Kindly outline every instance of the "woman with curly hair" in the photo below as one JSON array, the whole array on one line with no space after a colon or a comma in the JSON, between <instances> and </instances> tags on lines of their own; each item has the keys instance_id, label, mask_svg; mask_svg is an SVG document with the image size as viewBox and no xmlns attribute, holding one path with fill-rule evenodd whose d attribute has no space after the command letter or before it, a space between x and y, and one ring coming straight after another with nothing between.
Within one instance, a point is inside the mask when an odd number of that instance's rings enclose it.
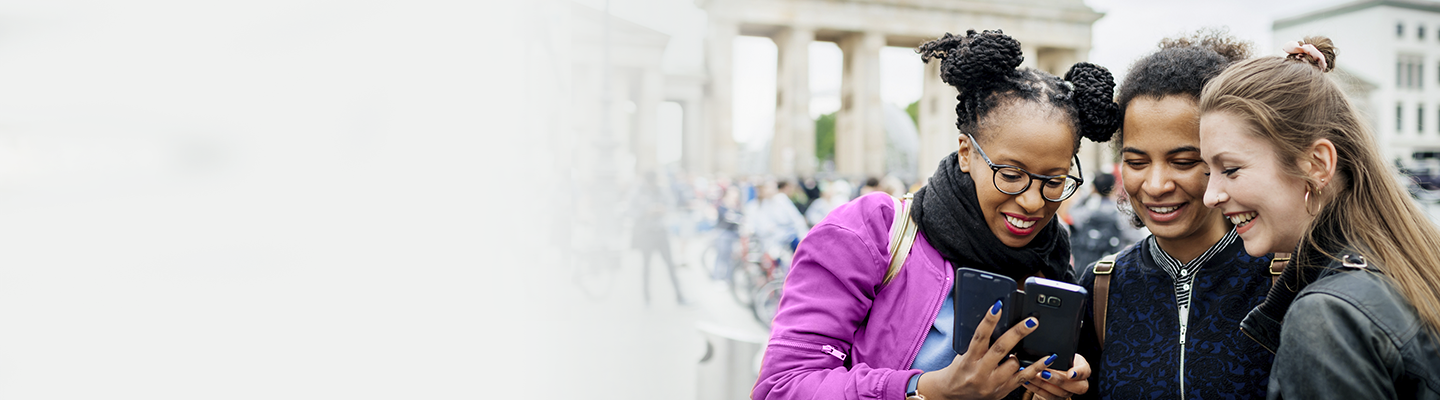
<instances>
[{"instance_id":1,"label":"woman with curly hair","mask_svg":"<svg viewBox=\"0 0 1440 400\"><path fill-rule=\"evenodd\" d=\"M1222 211L1237 227L1247 253L1258 256L1268 252L1291 252L1294 257L1263 302L1244 318L1240 329L1266 349L1275 350L1267 399L1440 399L1440 231L1415 204L1383 157L1367 124L1334 81L1324 74L1334 69L1336 48L1328 38L1312 37L1288 46L1289 56L1256 58L1230 66L1205 88L1200 101L1200 147L1210 175L1204 202Z\"/></svg>"},{"instance_id":2,"label":"woman with curly hair","mask_svg":"<svg viewBox=\"0 0 1440 400\"><path fill-rule=\"evenodd\" d=\"M1158 50L1135 61L1120 87L1117 101L1125 115L1115 146L1122 157L1121 179L1127 200L1121 204L1137 226L1146 226L1152 234L1117 255L1082 268L1080 284L1093 294L1081 340L1081 353L1092 362L1091 392L1081 397L1127 399L1150 398L1259 398L1265 393L1272 356L1238 331L1240 320L1263 299L1271 284L1271 255L1250 256L1232 226L1218 210L1207 208L1203 202L1207 181L1199 146L1199 104L1202 88L1229 64L1247 58L1250 45L1219 31L1202 31L1183 37L1162 40Z\"/></svg>"},{"instance_id":3,"label":"woman with curly hair","mask_svg":"<svg viewBox=\"0 0 1440 400\"><path fill-rule=\"evenodd\" d=\"M1066 372L1042 367L1055 365L1055 354L1022 369L1017 359L1008 355L1017 342L1045 322L1027 317L991 344L990 334L1000 318L1001 303L991 307L973 336L959 339L970 344L963 357L952 350L954 311L951 300L955 269L964 266L1006 276L1021 282L1033 275L1073 283L1068 237L1054 216L1060 205L1082 182L1078 162L1072 162L1083 137L1106 142L1119 126L1119 108L1113 101L1114 80L1106 69L1086 62L1074 65L1063 79L1031 68L1018 68L1023 59L1019 42L999 31L970 32L963 36L947 35L918 47L924 61L940 61L943 80L958 89L957 119L959 150L943 160L932 177L905 208L918 229L908 252L891 253L897 203L884 193L870 194L834 209L798 246L752 397L756 400L817 399L992 399L1025 396L1021 387L1039 388L1031 391L1040 398L1062 398L1088 390L1089 367L1082 357L1075 356ZM898 268L889 267L894 256L904 257Z\"/></svg>"}]
</instances>

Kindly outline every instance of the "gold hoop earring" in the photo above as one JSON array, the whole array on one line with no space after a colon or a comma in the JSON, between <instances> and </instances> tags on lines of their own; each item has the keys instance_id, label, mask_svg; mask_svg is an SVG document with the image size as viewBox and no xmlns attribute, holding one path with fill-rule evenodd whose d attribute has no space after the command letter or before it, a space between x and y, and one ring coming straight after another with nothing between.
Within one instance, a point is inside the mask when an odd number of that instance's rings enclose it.
<instances>
[{"instance_id":1,"label":"gold hoop earring","mask_svg":"<svg viewBox=\"0 0 1440 400\"><path fill-rule=\"evenodd\" d=\"M1309 202L1310 195L1310 191L1308 187L1304 197L1304 203L1303 205L1307 214L1312 216L1316 216L1320 210L1321 207L1316 206L1316 211L1312 212L1310 211ZM1317 199L1322 193L1321 189L1316 188Z\"/></svg>"}]
</instances>

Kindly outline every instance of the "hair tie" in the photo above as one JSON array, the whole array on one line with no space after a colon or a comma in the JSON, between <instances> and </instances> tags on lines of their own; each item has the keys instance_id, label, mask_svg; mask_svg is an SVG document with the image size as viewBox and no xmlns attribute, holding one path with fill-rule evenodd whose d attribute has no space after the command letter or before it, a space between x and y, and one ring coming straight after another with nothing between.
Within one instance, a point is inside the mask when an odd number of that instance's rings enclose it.
<instances>
[{"instance_id":1,"label":"hair tie","mask_svg":"<svg viewBox=\"0 0 1440 400\"><path fill-rule=\"evenodd\" d=\"M1325 58L1321 52L1313 45L1298 41L1284 45L1283 50L1291 57L1301 59L1307 56L1313 59L1323 73L1327 68L1327 63Z\"/></svg>"}]
</instances>

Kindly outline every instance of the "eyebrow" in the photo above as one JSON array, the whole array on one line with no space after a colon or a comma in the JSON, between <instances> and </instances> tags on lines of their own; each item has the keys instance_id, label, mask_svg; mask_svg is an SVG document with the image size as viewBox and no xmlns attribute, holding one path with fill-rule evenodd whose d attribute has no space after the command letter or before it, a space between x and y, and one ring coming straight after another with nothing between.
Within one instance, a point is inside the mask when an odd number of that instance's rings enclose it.
<instances>
[{"instance_id":1,"label":"eyebrow","mask_svg":"<svg viewBox=\"0 0 1440 400\"><path fill-rule=\"evenodd\" d=\"M1166 154L1171 155L1187 152L1197 152L1201 151L1197 147L1189 145L1185 145L1168 151ZM1148 155L1148 153L1139 149L1132 147L1125 147L1120 151L1123 153L1131 153L1139 155Z\"/></svg>"}]
</instances>

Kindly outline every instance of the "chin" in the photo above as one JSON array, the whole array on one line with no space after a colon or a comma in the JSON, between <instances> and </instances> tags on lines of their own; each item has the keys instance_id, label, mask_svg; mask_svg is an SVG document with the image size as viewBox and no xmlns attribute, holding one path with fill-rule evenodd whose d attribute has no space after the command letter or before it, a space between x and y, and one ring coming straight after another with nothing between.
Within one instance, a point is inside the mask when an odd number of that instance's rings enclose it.
<instances>
[{"instance_id":1,"label":"chin","mask_svg":"<svg viewBox=\"0 0 1440 400\"><path fill-rule=\"evenodd\" d=\"M1260 257L1273 252L1268 250L1265 246L1262 246L1258 243L1251 244L1253 243L1247 240L1244 244L1246 253L1253 257Z\"/></svg>"}]
</instances>

